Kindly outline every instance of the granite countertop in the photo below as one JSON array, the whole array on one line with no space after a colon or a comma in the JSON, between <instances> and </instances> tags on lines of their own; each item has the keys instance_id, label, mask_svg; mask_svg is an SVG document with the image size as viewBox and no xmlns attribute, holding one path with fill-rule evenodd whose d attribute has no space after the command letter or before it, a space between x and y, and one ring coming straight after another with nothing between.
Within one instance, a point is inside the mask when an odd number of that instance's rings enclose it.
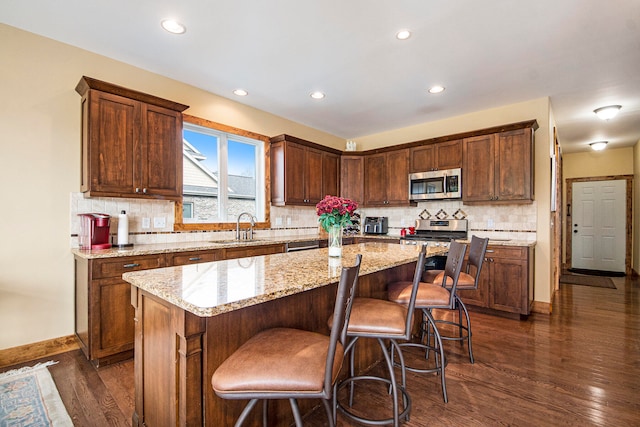
<instances>
[{"instance_id":1,"label":"granite countertop","mask_svg":"<svg viewBox=\"0 0 640 427\"><path fill-rule=\"evenodd\" d=\"M506 246L529 247L533 247L536 245L536 241L517 240L513 239L494 239L490 238L488 244L494 246ZM471 240L458 240L461 242L469 244Z\"/></svg>"},{"instance_id":2,"label":"granite countertop","mask_svg":"<svg viewBox=\"0 0 640 427\"><path fill-rule=\"evenodd\" d=\"M360 276L416 261L419 251L419 246L371 242L344 246L342 258L329 258L327 248L295 252L227 260L183 266L162 268L125 273L122 279L141 289L200 317L209 317L334 283L338 281L342 265L348 266L353 265L357 254L363 254ZM429 255L441 254L444 250L440 248L429 248Z\"/></svg>"},{"instance_id":3,"label":"granite countertop","mask_svg":"<svg viewBox=\"0 0 640 427\"><path fill-rule=\"evenodd\" d=\"M82 258L88 259L109 258L131 256L148 255L189 251L221 249L222 248L257 246L273 244L281 244L298 241L319 240L326 240L327 236L321 236L316 233L305 235L284 235L273 237L261 237L251 240L238 240L232 239L171 243L145 244L138 244L129 248L119 249L115 247L109 249L93 250L84 250L77 248L72 248L72 253ZM388 235L359 235L355 236L344 236L344 238L355 237L373 237L380 240L391 239L399 239L400 236Z\"/></svg>"}]
</instances>

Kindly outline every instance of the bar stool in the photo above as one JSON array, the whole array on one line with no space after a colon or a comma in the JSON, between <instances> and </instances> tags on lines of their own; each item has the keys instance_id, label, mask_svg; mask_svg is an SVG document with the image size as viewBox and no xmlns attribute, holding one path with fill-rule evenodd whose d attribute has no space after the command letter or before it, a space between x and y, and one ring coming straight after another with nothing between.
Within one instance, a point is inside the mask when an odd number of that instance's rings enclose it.
<instances>
[{"instance_id":1,"label":"bar stool","mask_svg":"<svg viewBox=\"0 0 640 427\"><path fill-rule=\"evenodd\" d=\"M472 236L471 242L469 248L469 255L465 271L461 272L456 289L455 296L455 305L454 309L458 311L458 317L457 321L451 321L443 319L436 319L436 323L451 325L458 329L458 336L446 336L441 334L442 340L467 341L470 363L474 363L471 339L472 335L470 317L467 309L463 301L459 296L459 291L468 290L477 290L479 279L489 240L488 238L480 238L476 236ZM443 278L443 272L434 275L435 270L427 270L427 272L431 271L432 273L423 275L423 281L438 284L442 282ZM425 276L433 276L432 280L425 280Z\"/></svg>"},{"instance_id":2,"label":"bar stool","mask_svg":"<svg viewBox=\"0 0 640 427\"><path fill-rule=\"evenodd\" d=\"M295 399L319 398L323 401L330 426L334 427L334 412L331 407L335 382L341 369L347 338L347 325L351 310L362 256L357 255L355 267L343 267L337 291L333 317L335 327L331 328L330 337L314 332L288 328L276 328L264 330L251 338L241 346L218 367L214 373L211 381L213 389L218 396L224 399L250 399L235 424L236 427L241 426L255 405L260 400L265 400L263 411L263 426L267 424L267 399L288 399L292 409L296 427L302 427L302 418Z\"/></svg>"},{"instance_id":3,"label":"bar stool","mask_svg":"<svg viewBox=\"0 0 640 427\"><path fill-rule=\"evenodd\" d=\"M452 309L455 304L455 292L460 274L467 246L458 242L452 242L449 248L442 283L438 284L420 282L418 286L415 304L415 308L421 310L423 315L422 329L431 327L434 332L434 341L432 345L429 338L425 343L422 338L418 343L409 342L400 344L400 347L417 347L425 349L425 358L428 359L430 349L435 352L435 368L421 368L406 366L407 370L424 373L435 372L440 375L444 402L448 402L445 377L445 356L441 337L431 312L432 309ZM411 286L415 285L405 281L388 284L388 299L393 302L409 305L413 290Z\"/></svg>"},{"instance_id":4,"label":"bar stool","mask_svg":"<svg viewBox=\"0 0 640 427\"><path fill-rule=\"evenodd\" d=\"M383 425L392 424L397 427L401 419L408 419L411 407L411 400L406 390L406 375L402 353L396 340L407 340L411 338L415 302L418 288L426 257L426 246L423 246L419 254L413 281L411 285L410 295L404 305L381 299L358 297L354 300L347 330L347 335L350 339L344 354L349 353L350 359L349 377L338 384L334 393L334 407L346 416L363 424L374 425ZM353 406L353 399L355 383L366 380L383 382L389 385L389 392L393 400L393 412L392 417L385 419L373 419L365 418L354 413L337 400L337 390L349 385L349 407ZM355 345L361 338L369 338L376 339L383 353L389 374L389 379L370 375L355 375ZM384 340L389 340L391 348L398 352L401 369L401 384L398 384L394 371L394 365ZM403 409L399 408L398 400L399 394L402 394Z\"/></svg>"}]
</instances>

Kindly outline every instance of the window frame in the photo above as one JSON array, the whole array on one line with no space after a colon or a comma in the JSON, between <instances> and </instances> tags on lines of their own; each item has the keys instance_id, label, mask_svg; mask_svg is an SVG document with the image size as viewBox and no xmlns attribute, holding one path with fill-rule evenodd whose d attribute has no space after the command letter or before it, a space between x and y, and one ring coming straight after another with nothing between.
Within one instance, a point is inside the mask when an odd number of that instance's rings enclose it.
<instances>
[{"instance_id":1,"label":"window frame","mask_svg":"<svg viewBox=\"0 0 640 427\"><path fill-rule=\"evenodd\" d=\"M242 137L246 137L264 142L264 195L263 199L265 204L264 209L264 220L255 224L254 229L267 229L271 227L270 216L271 195L270 162L270 138L266 136L253 132L222 124L194 116L183 114L183 122ZM175 203L174 220L174 231L212 231L235 230L236 226L236 222L196 223L187 223L183 222L183 200L181 193L180 200ZM246 226L250 223L246 221L240 223ZM183 159L181 155L177 161L182 162Z\"/></svg>"}]
</instances>

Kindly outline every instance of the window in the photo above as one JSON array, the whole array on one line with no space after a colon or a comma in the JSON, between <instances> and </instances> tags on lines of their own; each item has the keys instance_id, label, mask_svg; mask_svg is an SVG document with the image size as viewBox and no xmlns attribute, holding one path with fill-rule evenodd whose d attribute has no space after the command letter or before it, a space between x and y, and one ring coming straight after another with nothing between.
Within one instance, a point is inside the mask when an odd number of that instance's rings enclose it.
<instances>
[{"instance_id":1,"label":"window","mask_svg":"<svg viewBox=\"0 0 640 427\"><path fill-rule=\"evenodd\" d=\"M247 212L256 217L258 224L268 222L268 209L265 173L267 166L265 152L267 137L228 127L185 115L183 127L183 200L176 212L176 229L230 229L226 224L235 226L239 213ZM201 227L212 223L213 227ZM249 221L246 216L242 222Z\"/></svg>"}]
</instances>

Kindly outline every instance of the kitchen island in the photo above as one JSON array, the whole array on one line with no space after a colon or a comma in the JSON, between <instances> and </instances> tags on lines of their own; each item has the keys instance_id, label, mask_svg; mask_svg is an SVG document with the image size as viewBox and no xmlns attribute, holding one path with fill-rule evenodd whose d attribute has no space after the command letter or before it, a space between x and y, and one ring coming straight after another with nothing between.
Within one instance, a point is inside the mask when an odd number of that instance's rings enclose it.
<instances>
[{"instance_id":1,"label":"kitchen island","mask_svg":"<svg viewBox=\"0 0 640 427\"><path fill-rule=\"evenodd\" d=\"M357 295L384 298L386 285L390 281L411 279L419 251L418 247L381 243L366 243L343 247L343 258L330 259L326 249L261 256L126 273L122 278L132 284L131 300L135 310L135 408L132 425L153 427L174 425L195 426L232 426L246 402L224 400L215 396L209 382L216 368L243 343L259 331L272 327L291 327L328 333L327 321L333 309L336 287L342 265L354 265L356 253L363 254ZM357 354L357 370L365 370L380 358L376 345L360 345ZM270 408L270 425L289 425L291 418L288 402L275 402ZM441 254L442 248L432 248L429 255ZM315 402L301 405L301 410L308 411Z\"/></svg>"}]
</instances>

